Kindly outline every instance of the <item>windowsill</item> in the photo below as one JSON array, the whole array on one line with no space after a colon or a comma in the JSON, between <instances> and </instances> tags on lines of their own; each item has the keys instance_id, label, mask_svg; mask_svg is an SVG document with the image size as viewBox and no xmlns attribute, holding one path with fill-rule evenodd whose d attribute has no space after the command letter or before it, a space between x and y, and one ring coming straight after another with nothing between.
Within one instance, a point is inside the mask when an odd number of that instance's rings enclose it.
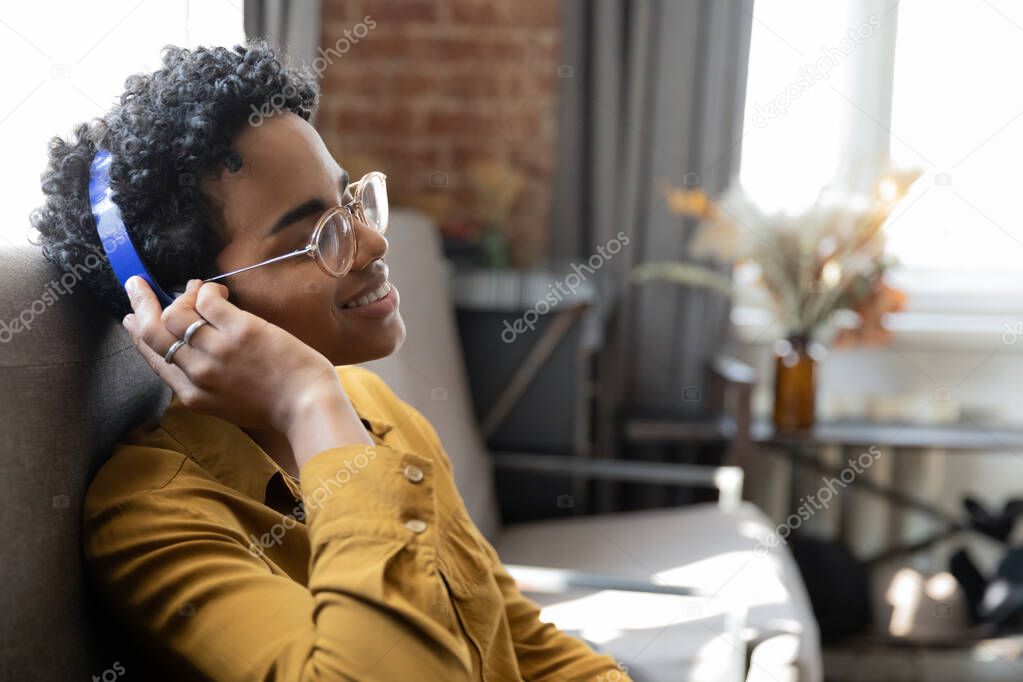
<instances>
[{"instance_id":1,"label":"windowsill","mask_svg":"<svg viewBox=\"0 0 1023 682\"><path fill-rule=\"evenodd\" d=\"M890 316L892 339L888 345L834 350L824 353L819 368L817 392L818 415L822 420L851 419L921 423L944 423L971 420L981 424L1023 424L1023 408L1014 397L1023 378L1023 365L1017 356L1023 349L1023 334L1009 344L1002 340L1005 319L1002 315L936 314L905 312ZM754 367L758 377L753 406L755 415L768 415L773 404L774 358L772 344L786 331L779 325L770 326L774 316L767 309L733 309L734 354ZM819 336L825 347L831 347L834 325Z\"/></svg>"}]
</instances>

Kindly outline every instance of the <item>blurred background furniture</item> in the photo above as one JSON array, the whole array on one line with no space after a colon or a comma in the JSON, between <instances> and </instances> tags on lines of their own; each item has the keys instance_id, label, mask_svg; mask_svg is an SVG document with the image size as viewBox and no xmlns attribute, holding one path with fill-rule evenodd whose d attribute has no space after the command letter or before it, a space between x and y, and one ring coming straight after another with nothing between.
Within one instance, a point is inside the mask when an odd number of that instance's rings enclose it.
<instances>
[{"instance_id":1,"label":"blurred background furniture","mask_svg":"<svg viewBox=\"0 0 1023 682\"><path fill-rule=\"evenodd\" d=\"M560 267L533 268L526 270L462 267L454 269L451 285L460 342L465 360L471 397L488 450L591 458L593 454L594 360L602 342L600 309L593 284L573 273L573 287L565 287L566 276L574 272L570 263ZM495 484L502 517L506 523L546 518L562 513L583 514L588 506L588 483L585 478L551 475L541 480L519 471L507 469L495 472ZM527 497L519 494L527 482L537 494ZM563 493L562 505L552 508L548 501Z\"/></svg>"},{"instance_id":2,"label":"blurred background furniture","mask_svg":"<svg viewBox=\"0 0 1023 682\"><path fill-rule=\"evenodd\" d=\"M755 420L752 432L753 445L766 456L779 455L789 462L788 486L782 507L797 510L808 495L819 492L823 481L842 480L842 493L827 510L827 522L815 529L852 549L864 566L875 571L902 564L920 568L936 562L927 551L954 541L965 541L972 535L994 537L999 543L1013 539L1014 514L1000 520L995 512L978 509L972 516L960 505L931 499L911 484L920 466L928 466L931 459L946 457L967 458L981 454L1018 456L1023 447L1023 430L1006 426L984 425L971 419L960 423L925 424L856 420L822 421L807 430L796 432L777 431L767 420ZM857 528L856 504L865 501L874 509L881 507L888 526L880 544L868 551L856 546L863 528ZM890 474L882 479L863 469L854 476L844 475L842 471L866 452L876 458L887 455ZM986 501L970 495L972 505L986 507ZM905 527L910 516L915 521L912 530ZM948 568L941 561L937 568ZM765 508L772 505L764 499Z\"/></svg>"},{"instance_id":3,"label":"blurred background furniture","mask_svg":"<svg viewBox=\"0 0 1023 682\"><path fill-rule=\"evenodd\" d=\"M950 579L949 565L928 554L936 546L980 540L990 545L999 544L984 535L994 532L1004 542L1011 534L1012 524L1000 529L982 526L961 509L949 509L945 500L930 499L922 486L912 485L918 468L932 458L948 457L967 458L982 453L1018 456L1023 447L1023 431L1012 427L981 424L971 419L959 423L921 424L846 419L816 422L812 428L801 432L778 432L768 420L755 420L752 429L753 446L767 457L776 453L790 463L784 509L799 509L809 495L820 492L824 480L842 480L841 492L826 510L828 524L819 524L813 534L826 535L852 551L869 576L872 587L873 628L825 645L823 654L829 678L841 682L874 679L883 673L885 679L942 681L1019 679L1018 660L1023 641L1018 627L1007 626L997 632L989 623L973 621L961 586ZM857 547L863 519L856 505L865 504L880 510L887 522L882 544L869 553ZM889 461L890 477L876 477L868 469L852 477L841 473L863 453L884 454ZM916 603L910 618L893 616L893 607ZM943 576L954 591L934 592L934 586ZM912 623L912 631L898 633L900 623ZM912 533L905 528L909 516L916 522Z\"/></svg>"},{"instance_id":4,"label":"blurred background furniture","mask_svg":"<svg viewBox=\"0 0 1023 682\"><path fill-rule=\"evenodd\" d=\"M751 452L751 402L755 381L755 372L750 366L733 357L725 355L713 355L708 359L705 378L700 385L689 387L689 393L683 393L683 400L699 403L699 411L669 413L646 411L635 411L622 416L622 432L618 437L622 450L642 449L654 452L659 459L671 461L688 460L714 461L743 468ZM678 496L666 500L662 495L661 504L671 500L679 501Z\"/></svg>"},{"instance_id":5,"label":"blurred background furniture","mask_svg":"<svg viewBox=\"0 0 1023 682\"><path fill-rule=\"evenodd\" d=\"M766 420L757 420L752 431L752 439L756 445L780 454L791 462L788 496L788 509L798 509L800 498L809 491L805 483L808 478L816 491L821 476L836 477L842 469L823 461L818 454L826 448L839 448L838 462L843 463L872 448L883 448L893 455L893 467L899 467L899 453L934 456L952 453L961 456L982 452L1017 456L1023 449L1023 429L980 425L973 421L960 424L914 424L850 421L819 422L811 429L799 432L779 432ZM910 511L921 515L935 526L934 531L911 541L904 540L893 526L887 546L872 556L862 559L870 565L907 557L925 550L957 533L971 530L968 521L950 513L933 502L891 484L880 483L868 477L858 476L848 484L850 492L861 491L891 506L896 511ZM836 506L836 540L843 542L849 539L852 495L841 495Z\"/></svg>"}]
</instances>

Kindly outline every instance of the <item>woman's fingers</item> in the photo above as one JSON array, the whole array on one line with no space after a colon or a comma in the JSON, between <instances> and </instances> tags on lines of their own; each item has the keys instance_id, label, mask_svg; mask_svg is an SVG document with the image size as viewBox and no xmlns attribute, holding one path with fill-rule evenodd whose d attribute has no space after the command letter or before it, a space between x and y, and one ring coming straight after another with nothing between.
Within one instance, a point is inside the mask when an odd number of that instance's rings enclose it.
<instances>
[{"instance_id":1,"label":"woman's fingers","mask_svg":"<svg viewBox=\"0 0 1023 682\"><path fill-rule=\"evenodd\" d=\"M179 395L194 392L195 388L182 368L173 363L167 363L163 356L170 347L177 339L165 326L162 319L162 309L158 300L146 282L141 277L133 276L125 286L134 312L125 317L123 324L130 334L135 346L158 376L162 379ZM190 350L187 346L183 346L175 353L174 360L179 361L179 354L183 354ZM127 286L134 282L136 287Z\"/></svg>"},{"instance_id":2,"label":"woman's fingers","mask_svg":"<svg viewBox=\"0 0 1023 682\"><path fill-rule=\"evenodd\" d=\"M244 325L249 324L254 316L229 302L228 298L229 292L228 288L222 284L211 282L203 282L198 288L195 306L196 311L218 329L228 334L238 334L244 329Z\"/></svg>"},{"instance_id":3,"label":"woman's fingers","mask_svg":"<svg viewBox=\"0 0 1023 682\"><path fill-rule=\"evenodd\" d=\"M157 375L179 395L184 395L194 390L194 386L181 368L174 364L167 364L162 355L156 352L141 339L135 330L136 321L133 314L128 314L122 322L123 326L127 329L136 348Z\"/></svg>"},{"instance_id":4,"label":"woman's fingers","mask_svg":"<svg viewBox=\"0 0 1023 682\"><path fill-rule=\"evenodd\" d=\"M178 338L183 338L189 326L203 318L196 308L197 292L202 283L200 279L194 279L189 281L184 293L162 312L162 318L166 327L171 334ZM193 334L189 341L190 348L197 349L207 354L213 353L215 347L213 340L216 327L207 320L207 324L200 326Z\"/></svg>"},{"instance_id":5,"label":"woman's fingers","mask_svg":"<svg viewBox=\"0 0 1023 682\"><path fill-rule=\"evenodd\" d=\"M155 294L144 279L133 275L126 283L126 288L134 313L134 323L135 334L153 350L162 355L166 353L174 342L179 339L165 326L163 316L164 310ZM182 347L178 353L188 350Z\"/></svg>"},{"instance_id":6,"label":"woman's fingers","mask_svg":"<svg viewBox=\"0 0 1023 682\"><path fill-rule=\"evenodd\" d=\"M158 300L145 280L137 276L132 276L125 282L125 288L134 313L134 328L137 334L152 348L166 350L174 340L172 336L164 327L161 320L162 308Z\"/></svg>"}]
</instances>

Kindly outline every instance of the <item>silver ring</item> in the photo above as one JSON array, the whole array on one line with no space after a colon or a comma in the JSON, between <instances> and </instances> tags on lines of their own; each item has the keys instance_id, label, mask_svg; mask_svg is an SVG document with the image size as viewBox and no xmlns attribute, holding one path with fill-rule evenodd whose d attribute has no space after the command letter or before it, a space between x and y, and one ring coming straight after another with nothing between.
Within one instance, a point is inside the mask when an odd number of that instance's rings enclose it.
<instances>
[{"instance_id":1,"label":"silver ring","mask_svg":"<svg viewBox=\"0 0 1023 682\"><path fill-rule=\"evenodd\" d=\"M173 355L183 346L186 345L184 340L178 338L172 345L164 356L165 361L169 364L171 364Z\"/></svg>"},{"instance_id":2,"label":"silver ring","mask_svg":"<svg viewBox=\"0 0 1023 682\"><path fill-rule=\"evenodd\" d=\"M184 334L183 339L186 344L189 344L192 337L197 329L209 322L204 318L200 318L189 325Z\"/></svg>"}]
</instances>

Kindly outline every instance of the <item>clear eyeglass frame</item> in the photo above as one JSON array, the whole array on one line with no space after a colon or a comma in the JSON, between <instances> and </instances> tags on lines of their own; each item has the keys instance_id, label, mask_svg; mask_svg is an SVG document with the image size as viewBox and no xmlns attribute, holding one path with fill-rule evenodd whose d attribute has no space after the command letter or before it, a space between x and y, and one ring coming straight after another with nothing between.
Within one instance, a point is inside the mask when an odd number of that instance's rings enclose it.
<instances>
[{"instance_id":1,"label":"clear eyeglass frame","mask_svg":"<svg viewBox=\"0 0 1023 682\"><path fill-rule=\"evenodd\" d=\"M335 277L342 277L349 271L356 255L358 241L355 234L353 224L357 220L382 234L386 232L388 224L388 206L386 188L386 176L380 171L371 171L349 186L348 190L353 195L351 200L341 205L328 208L319 218L305 247L264 261L203 280L203 282L214 281L272 263L303 255L311 256L326 274ZM324 231L329 229L341 231L336 235L340 249L346 244L351 253L339 269L334 269L321 252L320 239L324 237ZM378 181L382 196L377 197L378 204L374 209L378 217L375 221L368 219L364 197L367 188ZM342 218L340 226L333 218Z\"/></svg>"}]
</instances>

